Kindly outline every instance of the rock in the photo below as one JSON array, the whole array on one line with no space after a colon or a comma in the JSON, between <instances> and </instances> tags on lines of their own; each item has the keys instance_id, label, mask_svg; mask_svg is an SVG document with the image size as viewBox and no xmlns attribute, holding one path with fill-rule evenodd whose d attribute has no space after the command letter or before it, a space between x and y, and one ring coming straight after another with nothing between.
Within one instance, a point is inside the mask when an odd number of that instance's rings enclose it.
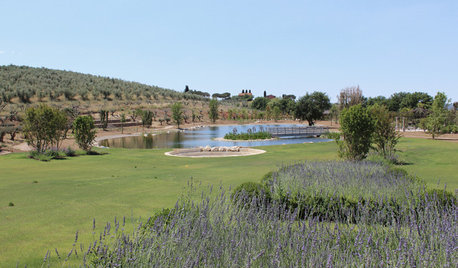
<instances>
[{"instance_id":1,"label":"rock","mask_svg":"<svg viewBox=\"0 0 458 268\"><path fill-rule=\"evenodd\" d=\"M218 147L212 147L211 150L211 152L217 152L219 150Z\"/></svg>"},{"instance_id":2,"label":"rock","mask_svg":"<svg viewBox=\"0 0 458 268\"><path fill-rule=\"evenodd\" d=\"M207 152L211 151L211 148L208 144L204 149L204 151L208 151Z\"/></svg>"}]
</instances>

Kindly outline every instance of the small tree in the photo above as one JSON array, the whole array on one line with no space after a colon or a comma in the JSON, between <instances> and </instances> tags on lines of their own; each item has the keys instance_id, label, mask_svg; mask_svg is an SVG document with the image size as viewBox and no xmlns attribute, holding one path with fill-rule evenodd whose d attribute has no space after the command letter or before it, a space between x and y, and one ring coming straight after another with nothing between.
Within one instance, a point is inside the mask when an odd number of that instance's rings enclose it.
<instances>
[{"instance_id":1,"label":"small tree","mask_svg":"<svg viewBox=\"0 0 458 268\"><path fill-rule=\"evenodd\" d=\"M385 158L387 158L394 155L395 147L399 141L400 135L396 131L395 126L388 110L386 106L377 104L369 107L370 113L374 121L375 129L373 137L373 142L376 146L376 150Z\"/></svg>"},{"instance_id":2,"label":"small tree","mask_svg":"<svg viewBox=\"0 0 458 268\"><path fill-rule=\"evenodd\" d=\"M79 147L87 152L89 152L91 149L96 136L96 133L94 121L92 117L90 116L80 116L75 119L73 123L73 127L75 139Z\"/></svg>"},{"instance_id":3,"label":"small tree","mask_svg":"<svg viewBox=\"0 0 458 268\"><path fill-rule=\"evenodd\" d=\"M340 117L340 129L344 140L339 143L339 156L352 160L360 160L365 159L371 146L372 137L375 127L374 122L367 109L358 104L350 107L343 110Z\"/></svg>"},{"instance_id":4,"label":"small tree","mask_svg":"<svg viewBox=\"0 0 458 268\"><path fill-rule=\"evenodd\" d=\"M123 135L123 130L124 124L126 121L126 117L124 113L122 113L121 116L120 120L121 124L121 129Z\"/></svg>"},{"instance_id":5,"label":"small tree","mask_svg":"<svg viewBox=\"0 0 458 268\"><path fill-rule=\"evenodd\" d=\"M178 130L179 129L181 124L183 120L183 113L182 104L179 102L177 102L172 105L172 117L174 121L177 125Z\"/></svg>"},{"instance_id":6,"label":"small tree","mask_svg":"<svg viewBox=\"0 0 458 268\"><path fill-rule=\"evenodd\" d=\"M447 102L447 98L445 94L441 92L438 92L434 99L432 106L432 111L430 115L426 118L423 124L427 131L432 135L432 139L434 140L436 136L440 135L441 131L445 126L446 121L447 117L447 111L445 108Z\"/></svg>"},{"instance_id":7,"label":"small tree","mask_svg":"<svg viewBox=\"0 0 458 268\"><path fill-rule=\"evenodd\" d=\"M304 96L297 102L295 114L296 117L302 120L307 120L310 126L314 125L315 121L320 119L323 117L324 111L331 108L331 104L329 98L325 93L319 92L314 92L309 95L308 93Z\"/></svg>"},{"instance_id":8,"label":"small tree","mask_svg":"<svg viewBox=\"0 0 458 268\"><path fill-rule=\"evenodd\" d=\"M145 125L146 127L150 127L152 124L153 112L148 110L145 110L141 112L142 125L144 129Z\"/></svg>"},{"instance_id":9,"label":"small tree","mask_svg":"<svg viewBox=\"0 0 458 268\"><path fill-rule=\"evenodd\" d=\"M66 127L67 119L66 114L56 109L43 104L42 104L37 107L32 107L26 110L24 121L24 133L28 144L34 147L38 153L42 153L53 144L59 147L61 141Z\"/></svg>"},{"instance_id":10,"label":"small tree","mask_svg":"<svg viewBox=\"0 0 458 268\"><path fill-rule=\"evenodd\" d=\"M218 111L218 101L216 99L212 99L209 103L209 116L212 122L215 123L219 116Z\"/></svg>"},{"instance_id":11,"label":"small tree","mask_svg":"<svg viewBox=\"0 0 458 268\"><path fill-rule=\"evenodd\" d=\"M106 129L108 125L109 115L109 111L107 110L103 110L103 109L99 111L100 116L100 120L103 130L107 130Z\"/></svg>"}]
</instances>

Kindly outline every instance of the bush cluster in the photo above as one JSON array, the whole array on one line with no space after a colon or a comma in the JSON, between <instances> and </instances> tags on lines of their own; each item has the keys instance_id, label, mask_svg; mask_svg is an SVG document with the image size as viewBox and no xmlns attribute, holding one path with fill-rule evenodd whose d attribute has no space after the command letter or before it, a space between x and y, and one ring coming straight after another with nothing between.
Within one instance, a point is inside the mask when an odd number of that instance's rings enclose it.
<instances>
[{"instance_id":1,"label":"bush cluster","mask_svg":"<svg viewBox=\"0 0 458 268\"><path fill-rule=\"evenodd\" d=\"M249 132L235 133L233 132L225 134L224 139L233 140L248 140L267 139L271 139L272 137L272 135L268 132L260 131L258 132Z\"/></svg>"}]
</instances>

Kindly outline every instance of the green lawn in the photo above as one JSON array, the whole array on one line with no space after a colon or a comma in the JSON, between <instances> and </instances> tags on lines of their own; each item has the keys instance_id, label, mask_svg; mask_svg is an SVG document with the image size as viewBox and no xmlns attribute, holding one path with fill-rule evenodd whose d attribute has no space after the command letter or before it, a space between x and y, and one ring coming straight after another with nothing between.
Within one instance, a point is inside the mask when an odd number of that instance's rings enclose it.
<instances>
[{"instance_id":1,"label":"green lawn","mask_svg":"<svg viewBox=\"0 0 458 268\"><path fill-rule=\"evenodd\" d=\"M25 154L12 154L0 157L0 267L14 267L19 260L19 266L39 266L48 248L55 255L54 248L58 249L61 255L66 254L73 245L75 230L79 231L79 242L86 243L94 238L92 231L92 219L96 219L97 233L107 221L125 216L129 219L147 218L157 209L174 206L177 199L183 192L190 178L204 185L225 186L234 186L247 181L257 181L266 173L282 165L302 160L328 160L337 158L335 143L323 143L319 144L304 144L264 147L267 153L255 156L199 159L168 157L163 154L168 150L144 150L110 149L105 151L109 154L98 156L84 156L48 162L41 162L28 159ZM403 139L400 145L402 159L413 164L404 167L410 172L420 176L433 186L437 184L436 178L441 178L441 182L447 182L448 188L458 188L458 143L413 139ZM13 208L8 206L8 202L14 202Z\"/></svg>"}]
</instances>

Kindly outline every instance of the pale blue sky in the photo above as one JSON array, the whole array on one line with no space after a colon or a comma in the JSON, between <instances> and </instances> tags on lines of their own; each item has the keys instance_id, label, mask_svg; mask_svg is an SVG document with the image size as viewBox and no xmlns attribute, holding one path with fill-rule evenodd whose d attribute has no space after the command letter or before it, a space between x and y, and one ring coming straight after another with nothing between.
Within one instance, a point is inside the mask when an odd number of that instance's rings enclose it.
<instances>
[{"instance_id":1,"label":"pale blue sky","mask_svg":"<svg viewBox=\"0 0 458 268\"><path fill-rule=\"evenodd\" d=\"M360 84L365 96L389 95L401 91L422 91L434 95L438 90L445 92L454 101L458 101L458 0L401 0L372 1L368 0L260 1L243 0L221 1L42 1L0 0L0 65L11 64L60 69L113 77L179 90L183 90L184 86L213 93L229 91L234 94L244 89L251 89L255 95L262 95L263 91L276 95L287 93L299 96L317 90L326 92L334 102L341 88Z\"/></svg>"}]
</instances>

